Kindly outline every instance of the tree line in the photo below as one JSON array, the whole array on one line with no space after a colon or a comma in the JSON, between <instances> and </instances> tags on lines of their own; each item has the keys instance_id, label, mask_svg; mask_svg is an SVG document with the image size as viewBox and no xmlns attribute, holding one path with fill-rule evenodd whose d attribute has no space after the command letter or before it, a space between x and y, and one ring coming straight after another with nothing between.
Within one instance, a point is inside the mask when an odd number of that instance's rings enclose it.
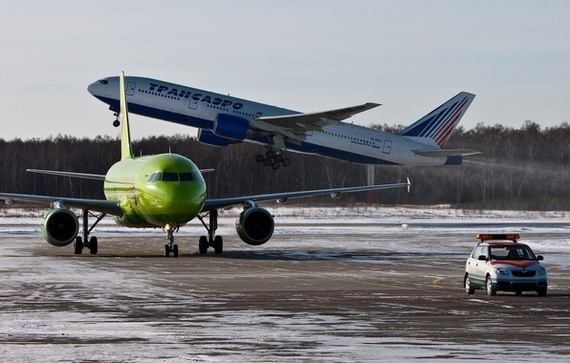
<instances>
[{"instance_id":1,"label":"tree line","mask_svg":"<svg viewBox=\"0 0 570 363\"><path fill-rule=\"evenodd\" d=\"M482 154L465 158L463 165L427 167L374 166L375 183L392 183L411 178L412 184L410 194L404 189L385 190L372 193L347 194L336 200L326 197L313 198L304 203L331 203L337 205L360 203L429 205L436 204L450 204L458 207L528 209L570 209L570 125L566 123L543 129L536 122L526 121L519 130L501 125L487 126L481 123L469 131L459 127L454 132L445 148L478 149ZM255 155L264 151L260 145L243 143L222 148L201 144L191 137L183 135L149 137L135 141L133 146L136 154L146 155L171 152L189 157L201 168L212 168L216 171L204 175L209 188L209 197L222 197L360 185L367 182L367 166L315 156L286 152L291 161L291 166L273 170L254 161ZM9 140L0 139L0 191L4 192L90 198L103 198L102 182L29 173L25 170L31 168L103 174L120 158L120 146L118 138L99 136L92 138L80 138L59 135L45 139ZM403 126L374 125L379 129L397 133Z\"/></svg>"}]
</instances>

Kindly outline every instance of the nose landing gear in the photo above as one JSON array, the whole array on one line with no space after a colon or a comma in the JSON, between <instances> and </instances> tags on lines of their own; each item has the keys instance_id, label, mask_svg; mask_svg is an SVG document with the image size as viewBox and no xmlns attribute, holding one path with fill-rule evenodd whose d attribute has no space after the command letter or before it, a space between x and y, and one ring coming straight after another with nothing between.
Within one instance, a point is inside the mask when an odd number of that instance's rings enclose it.
<instances>
[{"instance_id":1,"label":"nose landing gear","mask_svg":"<svg viewBox=\"0 0 570 363\"><path fill-rule=\"evenodd\" d=\"M120 126L120 122L118 118L119 114L118 113L114 113L114 116L117 118L113 121L113 125L114 127L118 127Z\"/></svg>"},{"instance_id":2,"label":"nose landing gear","mask_svg":"<svg viewBox=\"0 0 570 363\"><path fill-rule=\"evenodd\" d=\"M168 224L163 227L163 230L167 232L167 239L169 243L164 245L164 255L165 257L169 257L172 252L173 257L178 257L179 252L177 244L174 244L175 237L174 236L174 231L178 231L179 227L175 227Z\"/></svg>"}]
</instances>

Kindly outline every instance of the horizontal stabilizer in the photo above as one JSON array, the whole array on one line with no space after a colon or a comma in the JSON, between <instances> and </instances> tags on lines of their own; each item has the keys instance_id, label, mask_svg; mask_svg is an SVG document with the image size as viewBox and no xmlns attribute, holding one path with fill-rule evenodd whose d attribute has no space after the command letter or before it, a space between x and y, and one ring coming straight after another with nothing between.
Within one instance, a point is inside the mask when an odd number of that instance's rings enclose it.
<instances>
[{"instance_id":1,"label":"horizontal stabilizer","mask_svg":"<svg viewBox=\"0 0 570 363\"><path fill-rule=\"evenodd\" d=\"M413 152L417 155L427 157L438 157L461 156L468 156L480 154L481 152L476 150L468 149L445 149L441 150L434 150L424 151L414 150Z\"/></svg>"},{"instance_id":2,"label":"horizontal stabilizer","mask_svg":"<svg viewBox=\"0 0 570 363\"><path fill-rule=\"evenodd\" d=\"M96 180L103 181L105 180L105 175L94 174L80 173L71 172L57 171L46 170L32 169L28 169L25 171L29 172L43 174L61 176L71 177L76 178Z\"/></svg>"}]
</instances>

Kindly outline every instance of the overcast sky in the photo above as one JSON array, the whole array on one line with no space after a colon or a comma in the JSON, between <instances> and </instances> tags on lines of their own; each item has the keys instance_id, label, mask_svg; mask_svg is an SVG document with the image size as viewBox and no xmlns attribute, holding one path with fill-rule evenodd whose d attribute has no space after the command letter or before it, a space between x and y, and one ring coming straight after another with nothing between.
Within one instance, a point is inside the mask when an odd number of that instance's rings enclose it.
<instances>
[{"instance_id":1,"label":"overcast sky","mask_svg":"<svg viewBox=\"0 0 570 363\"><path fill-rule=\"evenodd\" d=\"M118 1L92 0L10 1L0 0L1 139L42 138L59 134L76 136L117 135L117 129L112 127L113 116L106 106L88 93L85 88L95 80L125 71L127 75L142 75L307 112L343 107L373 101L384 105L348 120L360 124L409 124L460 91L468 91L478 95L460 124L469 130L481 122L487 125L501 124L519 129L527 118L546 128L570 121L570 1L424 1L335 1L260 1ZM133 117L132 131L135 138L154 134L195 133L194 129L141 117Z\"/></svg>"}]
</instances>

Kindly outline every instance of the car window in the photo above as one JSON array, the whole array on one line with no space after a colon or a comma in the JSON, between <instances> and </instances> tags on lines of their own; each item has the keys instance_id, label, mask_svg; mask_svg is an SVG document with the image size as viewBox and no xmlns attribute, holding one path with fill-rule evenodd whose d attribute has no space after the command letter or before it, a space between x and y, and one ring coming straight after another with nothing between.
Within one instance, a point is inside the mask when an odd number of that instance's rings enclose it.
<instances>
[{"instance_id":1,"label":"car window","mask_svg":"<svg viewBox=\"0 0 570 363\"><path fill-rule=\"evenodd\" d=\"M492 259L501 260L532 260L537 259L531 249L527 246L517 245L512 246L499 246L491 248L491 253Z\"/></svg>"},{"instance_id":2,"label":"car window","mask_svg":"<svg viewBox=\"0 0 570 363\"><path fill-rule=\"evenodd\" d=\"M483 255L487 257L488 259L489 255L489 246L482 246L480 255ZM478 255L477 257L479 257Z\"/></svg>"},{"instance_id":3,"label":"car window","mask_svg":"<svg viewBox=\"0 0 570 363\"><path fill-rule=\"evenodd\" d=\"M477 259L481 254L481 246L476 246L473 251L471 255L472 258Z\"/></svg>"}]
</instances>

